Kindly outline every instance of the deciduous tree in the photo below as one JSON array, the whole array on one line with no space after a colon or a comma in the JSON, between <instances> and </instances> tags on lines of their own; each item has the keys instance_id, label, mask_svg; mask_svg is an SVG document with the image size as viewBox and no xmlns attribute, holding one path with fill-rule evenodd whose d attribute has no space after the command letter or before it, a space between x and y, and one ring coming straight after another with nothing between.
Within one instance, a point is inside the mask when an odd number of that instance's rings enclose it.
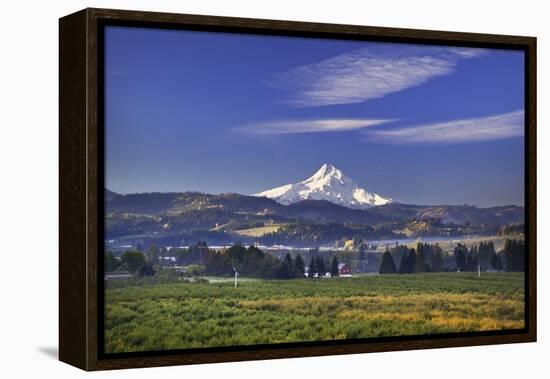
<instances>
[{"instance_id":1,"label":"deciduous tree","mask_svg":"<svg viewBox=\"0 0 550 379\"><path fill-rule=\"evenodd\" d=\"M121 257L121 264L129 271L134 273L138 273L142 268L145 263L145 258L143 254L137 251L125 251Z\"/></svg>"}]
</instances>

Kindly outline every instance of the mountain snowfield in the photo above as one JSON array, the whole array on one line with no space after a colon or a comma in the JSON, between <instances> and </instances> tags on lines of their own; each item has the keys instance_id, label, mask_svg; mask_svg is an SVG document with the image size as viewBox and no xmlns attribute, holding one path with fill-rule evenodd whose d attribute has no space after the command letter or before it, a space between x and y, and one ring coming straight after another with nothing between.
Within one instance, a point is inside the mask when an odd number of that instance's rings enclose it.
<instances>
[{"instance_id":1,"label":"mountain snowfield","mask_svg":"<svg viewBox=\"0 0 550 379\"><path fill-rule=\"evenodd\" d=\"M282 204L286 205L298 202L304 200L325 200L343 206L350 208L362 209L391 203L392 199L383 197L375 193L371 193L360 187L340 170L330 164L323 164L319 170L311 177L303 181L293 184L289 184L254 194L254 196L270 198Z\"/></svg>"}]
</instances>

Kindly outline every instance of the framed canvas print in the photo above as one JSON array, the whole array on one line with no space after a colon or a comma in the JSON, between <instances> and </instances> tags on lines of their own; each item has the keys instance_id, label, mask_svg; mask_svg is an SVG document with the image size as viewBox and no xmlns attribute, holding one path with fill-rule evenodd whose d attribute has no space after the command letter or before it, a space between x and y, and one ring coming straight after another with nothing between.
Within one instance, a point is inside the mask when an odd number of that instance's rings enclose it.
<instances>
[{"instance_id":1,"label":"framed canvas print","mask_svg":"<svg viewBox=\"0 0 550 379\"><path fill-rule=\"evenodd\" d=\"M88 370L92 370L536 341L536 110L536 39L524 37L95 9L87 9L60 19L60 360Z\"/></svg>"}]
</instances>

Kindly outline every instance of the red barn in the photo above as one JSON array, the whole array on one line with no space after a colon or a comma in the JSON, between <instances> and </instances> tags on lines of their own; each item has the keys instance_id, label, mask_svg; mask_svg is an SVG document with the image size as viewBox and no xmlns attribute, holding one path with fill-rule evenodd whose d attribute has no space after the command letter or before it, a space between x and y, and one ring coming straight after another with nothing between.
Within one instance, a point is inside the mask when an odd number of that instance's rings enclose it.
<instances>
[{"instance_id":1,"label":"red barn","mask_svg":"<svg viewBox=\"0 0 550 379\"><path fill-rule=\"evenodd\" d=\"M345 275L351 275L351 266L345 263L341 263L339 264L338 265L338 271L340 276Z\"/></svg>"}]
</instances>

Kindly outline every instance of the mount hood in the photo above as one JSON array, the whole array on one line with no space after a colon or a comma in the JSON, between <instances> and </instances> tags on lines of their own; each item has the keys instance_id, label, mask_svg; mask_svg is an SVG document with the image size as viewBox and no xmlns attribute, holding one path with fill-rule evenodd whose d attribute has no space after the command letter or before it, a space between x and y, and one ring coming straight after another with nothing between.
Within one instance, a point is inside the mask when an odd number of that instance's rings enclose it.
<instances>
[{"instance_id":1,"label":"mount hood","mask_svg":"<svg viewBox=\"0 0 550 379\"><path fill-rule=\"evenodd\" d=\"M254 194L254 196L270 198L282 204L287 205L295 203L304 200L325 200L348 208L363 209L387 204L392 202L392 199L381 196L375 193L372 193L358 186L355 182L334 166L330 164L323 164L319 170L309 178L303 181L297 183L285 185Z\"/></svg>"}]
</instances>

